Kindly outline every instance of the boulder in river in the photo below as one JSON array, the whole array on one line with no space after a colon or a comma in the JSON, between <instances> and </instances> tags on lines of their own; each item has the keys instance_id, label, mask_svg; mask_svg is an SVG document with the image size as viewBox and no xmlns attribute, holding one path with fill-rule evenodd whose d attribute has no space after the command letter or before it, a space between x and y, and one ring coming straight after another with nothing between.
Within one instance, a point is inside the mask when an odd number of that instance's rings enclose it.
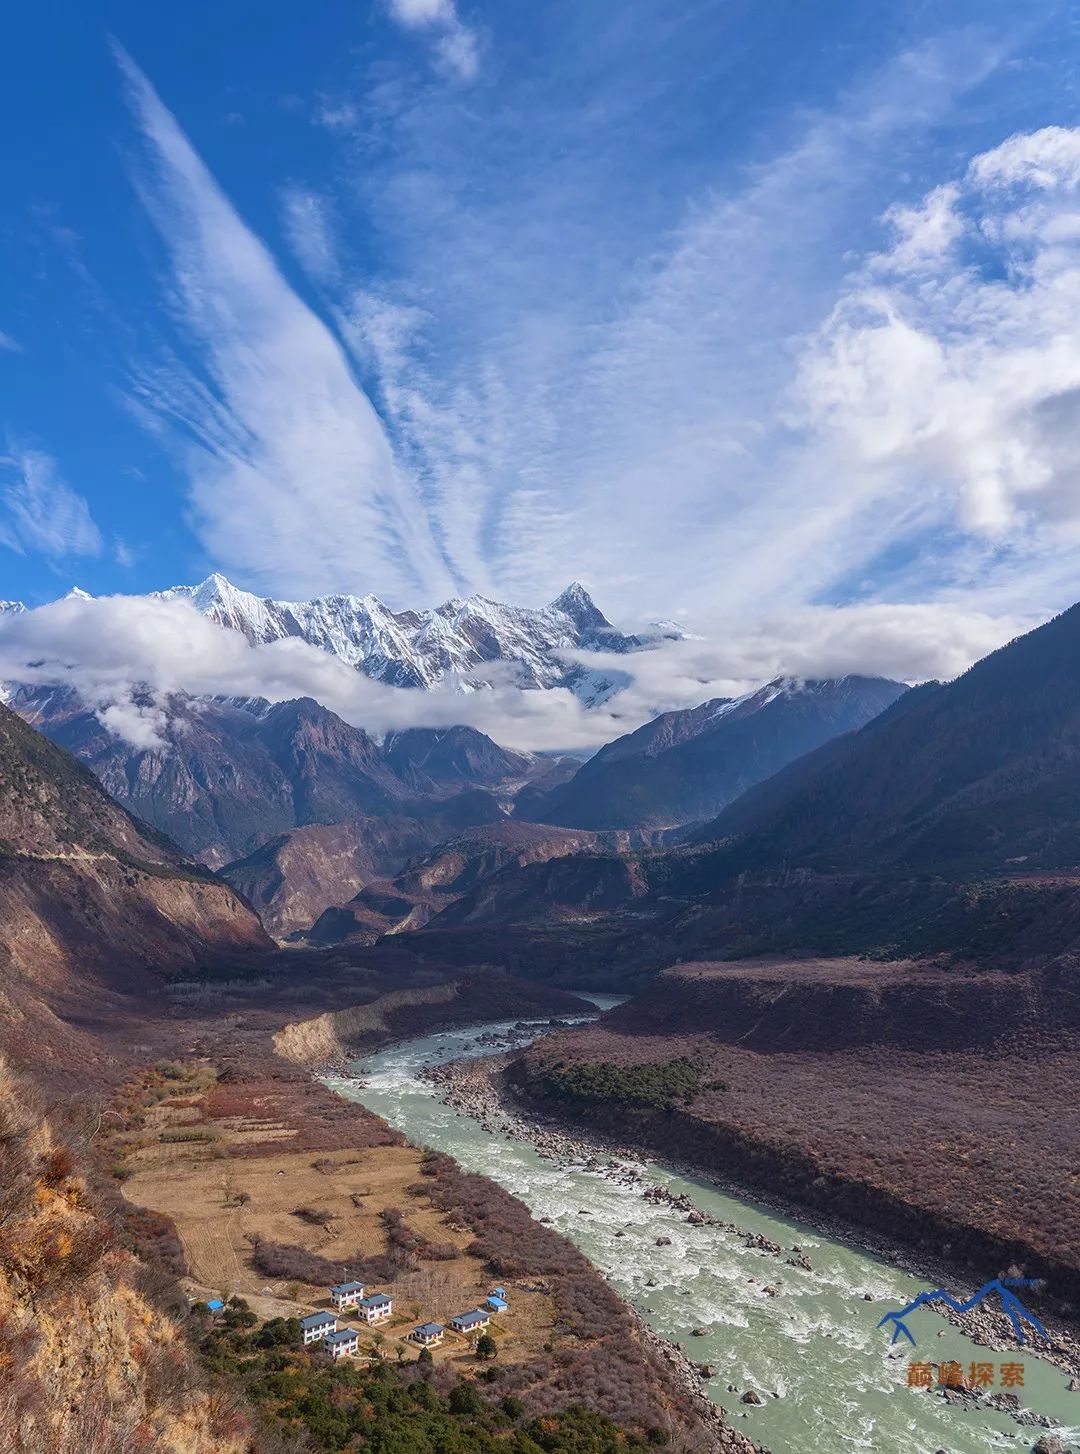
<instances>
[{"instance_id":1,"label":"boulder in river","mask_svg":"<svg viewBox=\"0 0 1080 1454\"><path fill-rule=\"evenodd\" d=\"M662 1236L656 1239L655 1245L658 1247L668 1246L672 1245L672 1240L670 1237Z\"/></svg>"},{"instance_id":2,"label":"boulder in river","mask_svg":"<svg viewBox=\"0 0 1080 1454\"><path fill-rule=\"evenodd\" d=\"M741 1397L741 1402L747 1405L760 1406L764 1404L764 1399L754 1389L748 1389Z\"/></svg>"},{"instance_id":3,"label":"boulder in river","mask_svg":"<svg viewBox=\"0 0 1080 1454\"><path fill-rule=\"evenodd\" d=\"M1040 1437L1032 1447L1032 1454L1069 1454L1066 1445L1055 1435L1048 1434Z\"/></svg>"},{"instance_id":4,"label":"boulder in river","mask_svg":"<svg viewBox=\"0 0 1080 1454\"><path fill-rule=\"evenodd\" d=\"M703 1337L708 1336L709 1329L703 1327L697 1327L691 1330L693 1337Z\"/></svg>"}]
</instances>

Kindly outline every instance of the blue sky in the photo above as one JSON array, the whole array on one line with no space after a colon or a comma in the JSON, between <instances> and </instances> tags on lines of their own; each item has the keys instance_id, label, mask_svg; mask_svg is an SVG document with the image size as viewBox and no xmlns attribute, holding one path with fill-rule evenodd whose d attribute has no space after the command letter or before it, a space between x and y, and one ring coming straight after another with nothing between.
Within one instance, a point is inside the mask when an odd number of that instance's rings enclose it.
<instances>
[{"instance_id":1,"label":"blue sky","mask_svg":"<svg viewBox=\"0 0 1080 1454\"><path fill-rule=\"evenodd\" d=\"M680 615L695 623L784 622L789 640L825 610L853 611L872 655L875 622L934 638L966 632L974 651L1079 595L1080 495L1071 462L1080 423L1080 324L1064 323L1077 287L1077 19L1072 5L1044 3L682 3L678 0L549 0L530 6L456 0L141 5L47 0L8 17L1 98L6 206L0 236L0 596L42 603L76 583L95 594L152 590L221 570L243 587L288 598L346 589L417 607L472 590L533 605L579 577L617 619Z\"/></svg>"}]
</instances>

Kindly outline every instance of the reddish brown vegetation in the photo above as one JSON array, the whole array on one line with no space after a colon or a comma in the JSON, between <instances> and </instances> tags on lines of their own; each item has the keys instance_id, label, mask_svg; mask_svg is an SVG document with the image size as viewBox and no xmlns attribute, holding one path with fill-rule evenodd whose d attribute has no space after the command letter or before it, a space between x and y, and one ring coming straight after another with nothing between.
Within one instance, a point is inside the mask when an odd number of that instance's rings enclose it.
<instances>
[{"instance_id":1,"label":"reddish brown vegetation","mask_svg":"<svg viewBox=\"0 0 1080 1454\"><path fill-rule=\"evenodd\" d=\"M303 1071L273 1057L262 1061L228 1062L217 1085L208 1092L205 1103L206 1113L211 1119L233 1119L248 1123L254 1128L281 1132L258 1142L230 1149L230 1154L246 1157L279 1153L283 1150L338 1150L343 1144L356 1148L405 1144L402 1135L362 1107L337 1097Z\"/></svg>"},{"instance_id":2,"label":"reddish brown vegetation","mask_svg":"<svg viewBox=\"0 0 1080 1454\"><path fill-rule=\"evenodd\" d=\"M1010 1047L1004 1015L996 1021L993 1053L985 1049L915 1049L882 1042L889 1015L872 1026L866 1000L854 1020L836 1017L831 1042L846 1028L855 1045L846 1049L818 1049L818 1022L794 974L770 1015L759 1005L760 1029L749 1037L742 1014L706 1013L700 977L672 977L651 1004L632 1002L600 1023L552 1036L530 1048L512 1069L512 1082L525 1093L541 1092L553 1061L642 1065L686 1055L702 1065L705 1085L723 1080L727 1090L702 1090L689 1107L665 1113L612 1105L577 1106L574 1116L663 1155L841 1216L878 1232L968 1264L976 1276L992 1275L1015 1262L1048 1280L1048 1293L1062 1304L1080 1298L1080 1190L1075 1177L1075 1148L1080 1142L1080 1040L1069 1034L1027 1034ZM759 1044L765 1033L810 1041L810 1048L758 1050L720 1040L721 1032ZM713 1036L688 1031L704 1022L718 1026Z\"/></svg>"}]
</instances>

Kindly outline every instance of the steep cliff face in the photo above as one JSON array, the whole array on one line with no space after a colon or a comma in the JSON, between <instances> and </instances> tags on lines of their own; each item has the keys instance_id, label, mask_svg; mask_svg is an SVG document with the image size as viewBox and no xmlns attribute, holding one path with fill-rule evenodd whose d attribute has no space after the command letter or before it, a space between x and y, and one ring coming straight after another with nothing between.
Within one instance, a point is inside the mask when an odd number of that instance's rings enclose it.
<instances>
[{"instance_id":1,"label":"steep cliff face","mask_svg":"<svg viewBox=\"0 0 1080 1454\"><path fill-rule=\"evenodd\" d=\"M1000 1037L1031 1031L1080 1028L1080 1016L1035 974L947 971L937 966L905 962L876 964L856 959L777 960L682 964L661 974L643 991L608 1014L604 1023L617 1033L683 1036L708 1032L720 1040L762 1052L839 1050L872 1045L915 1051L991 1046Z\"/></svg>"},{"instance_id":2,"label":"steep cliff face","mask_svg":"<svg viewBox=\"0 0 1080 1454\"><path fill-rule=\"evenodd\" d=\"M365 813L394 811L408 793L383 760L379 747L367 734L306 698L250 710L233 704L173 697L161 747L137 748L115 736L72 693L17 693L12 703L27 720L90 766L112 797L178 843L188 853L215 868L248 854L270 839L303 824L336 822Z\"/></svg>"},{"instance_id":3,"label":"steep cliff face","mask_svg":"<svg viewBox=\"0 0 1080 1454\"><path fill-rule=\"evenodd\" d=\"M82 1032L123 1017L125 998L153 995L168 973L206 959L258 952L270 944L249 906L228 886L185 858L166 840L139 823L109 798L89 771L6 708L0 707L0 1024L4 1046L43 1071L72 1051Z\"/></svg>"},{"instance_id":4,"label":"steep cliff face","mask_svg":"<svg viewBox=\"0 0 1080 1454\"><path fill-rule=\"evenodd\" d=\"M177 1324L148 1297L148 1271L120 1245L113 1225L77 1173L69 1150L55 1142L49 1124L34 1107L32 1093L0 1062L0 1430L5 1446L24 1454L238 1454L250 1448L250 1423L236 1402L204 1383Z\"/></svg>"}]
</instances>

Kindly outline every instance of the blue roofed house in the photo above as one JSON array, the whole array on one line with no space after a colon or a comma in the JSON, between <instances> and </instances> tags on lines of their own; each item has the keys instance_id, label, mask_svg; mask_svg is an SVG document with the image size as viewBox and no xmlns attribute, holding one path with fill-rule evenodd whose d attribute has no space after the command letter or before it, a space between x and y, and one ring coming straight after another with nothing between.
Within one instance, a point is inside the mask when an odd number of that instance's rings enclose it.
<instances>
[{"instance_id":1,"label":"blue roofed house","mask_svg":"<svg viewBox=\"0 0 1080 1454\"><path fill-rule=\"evenodd\" d=\"M347 1356L352 1356L357 1353L359 1344L358 1334L356 1330L351 1328L343 1328L329 1334L325 1339L325 1346L331 1358L335 1360Z\"/></svg>"},{"instance_id":2,"label":"blue roofed house","mask_svg":"<svg viewBox=\"0 0 1080 1454\"><path fill-rule=\"evenodd\" d=\"M326 1312L317 1312L304 1317L299 1321L304 1345L318 1341L326 1337L336 1329L337 1321L334 1316Z\"/></svg>"},{"instance_id":3,"label":"blue roofed house","mask_svg":"<svg viewBox=\"0 0 1080 1454\"><path fill-rule=\"evenodd\" d=\"M507 1295L505 1287L496 1285L492 1290L492 1295L506 1301Z\"/></svg>"},{"instance_id":4,"label":"blue roofed house","mask_svg":"<svg viewBox=\"0 0 1080 1454\"><path fill-rule=\"evenodd\" d=\"M222 1311L224 1307L224 1301L219 1298L207 1300L207 1306L211 1313L216 1314Z\"/></svg>"},{"instance_id":5,"label":"blue roofed house","mask_svg":"<svg viewBox=\"0 0 1080 1454\"><path fill-rule=\"evenodd\" d=\"M488 1327L490 1322L490 1314L487 1310L477 1308L458 1315L450 1320L449 1326L456 1331L462 1333L478 1332Z\"/></svg>"},{"instance_id":6,"label":"blue roofed house","mask_svg":"<svg viewBox=\"0 0 1080 1454\"><path fill-rule=\"evenodd\" d=\"M495 1293L490 1293L485 1301L487 1308L494 1313L501 1313L506 1311L508 1307L508 1302L504 1297L500 1296Z\"/></svg>"},{"instance_id":7,"label":"blue roofed house","mask_svg":"<svg viewBox=\"0 0 1080 1454\"><path fill-rule=\"evenodd\" d=\"M442 1325L434 1322L430 1322L417 1326L408 1336L408 1340L413 1341L423 1347L433 1347L442 1344L445 1330Z\"/></svg>"},{"instance_id":8,"label":"blue roofed house","mask_svg":"<svg viewBox=\"0 0 1080 1454\"><path fill-rule=\"evenodd\" d=\"M376 1294L364 1298L357 1303L357 1313L367 1324L374 1324L388 1319L392 1313L392 1300L387 1294Z\"/></svg>"},{"instance_id":9,"label":"blue roofed house","mask_svg":"<svg viewBox=\"0 0 1080 1454\"><path fill-rule=\"evenodd\" d=\"M339 1311L347 1307L353 1307L364 1297L365 1288L363 1283L356 1281L347 1281L328 1287L330 1299Z\"/></svg>"}]
</instances>

